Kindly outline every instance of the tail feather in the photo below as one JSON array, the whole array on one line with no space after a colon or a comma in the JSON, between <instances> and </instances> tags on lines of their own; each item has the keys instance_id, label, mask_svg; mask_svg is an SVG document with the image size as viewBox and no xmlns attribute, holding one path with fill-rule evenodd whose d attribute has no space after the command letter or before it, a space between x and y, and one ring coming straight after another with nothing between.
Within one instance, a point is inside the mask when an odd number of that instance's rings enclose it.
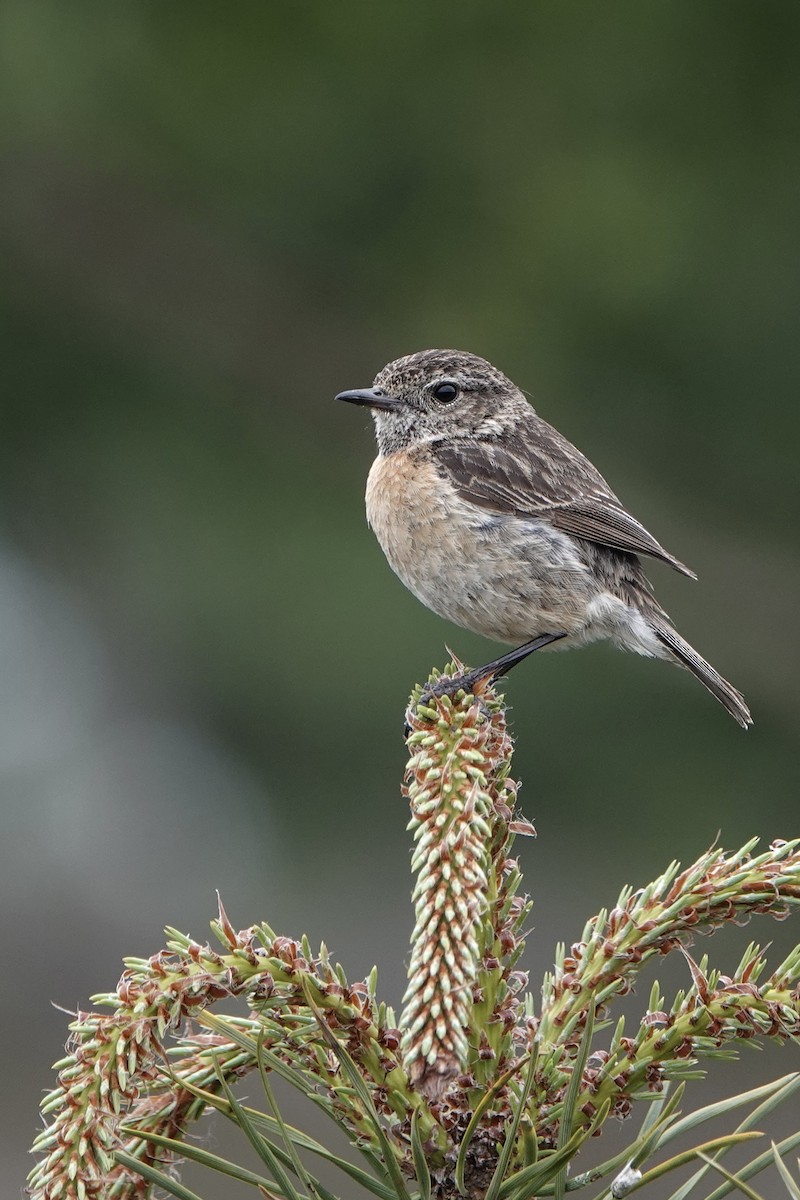
<instances>
[{"instance_id":1,"label":"tail feather","mask_svg":"<svg viewBox=\"0 0 800 1200\"><path fill-rule=\"evenodd\" d=\"M746 729L753 723L750 711L742 695L727 681L688 643L668 623L654 620L650 623L653 631L660 642L680 664L687 668L726 709L742 728Z\"/></svg>"}]
</instances>

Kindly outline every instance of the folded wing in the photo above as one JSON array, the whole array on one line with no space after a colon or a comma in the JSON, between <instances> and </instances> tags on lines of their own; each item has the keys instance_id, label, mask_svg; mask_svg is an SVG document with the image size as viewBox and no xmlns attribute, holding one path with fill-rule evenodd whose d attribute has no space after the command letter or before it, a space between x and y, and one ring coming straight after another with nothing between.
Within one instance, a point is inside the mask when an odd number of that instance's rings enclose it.
<instances>
[{"instance_id":1,"label":"folded wing","mask_svg":"<svg viewBox=\"0 0 800 1200\"><path fill-rule=\"evenodd\" d=\"M626 510L595 467L554 428L533 414L516 428L513 451L497 439L456 439L434 443L432 448L439 469L464 499L495 513L537 517L572 535L625 553L644 554L665 562L689 578L697 575L672 555Z\"/></svg>"}]
</instances>

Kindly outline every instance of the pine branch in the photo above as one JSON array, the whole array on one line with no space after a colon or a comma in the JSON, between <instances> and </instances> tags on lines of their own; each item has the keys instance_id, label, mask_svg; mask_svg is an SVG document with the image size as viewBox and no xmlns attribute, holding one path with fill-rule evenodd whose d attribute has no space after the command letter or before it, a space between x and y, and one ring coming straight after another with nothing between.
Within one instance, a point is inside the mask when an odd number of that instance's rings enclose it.
<instances>
[{"instance_id":1,"label":"pine branch","mask_svg":"<svg viewBox=\"0 0 800 1200\"><path fill-rule=\"evenodd\" d=\"M41 1109L49 1122L33 1145L39 1159L28 1180L33 1200L146 1200L156 1185L178 1197L190 1194L176 1181L181 1156L276 1196L332 1198L304 1161L319 1156L342 1171L352 1185L383 1200L501 1200L564 1193L613 1176L612 1193L619 1196L687 1162L714 1153L714 1166L729 1147L756 1135L747 1123L800 1091L798 1075L681 1117L676 1114L679 1092L697 1073L698 1062L730 1053L752 1038L800 1041L800 946L769 973L760 947L751 944L733 975L724 976L686 949L695 935L762 914L783 920L800 902L800 841L777 842L755 855L755 839L733 854L712 848L684 871L675 863L644 889L624 888L614 908L588 920L580 940L557 953L555 968L543 981L539 1013L518 964L529 905L513 850L514 838L534 830L515 809L517 788L509 774L512 748L501 695L484 683L474 693L422 702L419 688L410 699L406 784L414 842L414 925L408 987L400 1022L378 998L376 974L352 985L323 945L315 955L306 940L281 937L264 923L235 932L222 908L212 926L220 951L169 928L167 946L149 959L130 959L115 992L93 997L94 1009L75 1013L67 1056L57 1064L58 1082ZM668 1003L655 983L648 1006L629 1036L621 1019L610 1035L603 1034L615 999L630 990L645 962L676 951L685 957L688 986ZM360 1168L283 1120L275 1106L269 1075L277 1074L305 1094L342 1129L366 1162ZM650 1096L647 1119L624 1152L567 1181L567 1167L610 1116L628 1117L644 1094ZM188 1138L193 1121L213 1109L240 1126L265 1166L261 1175L200 1148ZM758 1106L737 1130L644 1169L679 1129L687 1130L749 1102ZM266 1110L242 1106L231 1087L240 1076L256 1069L264 1086ZM247 1012L234 1017L211 1012L217 1001L239 997ZM762 1152L740 1174L744 1180L775 1161ZM800 1132L778 1148L784 1154L800 1143Z\"/></svg>"}]
</instances>

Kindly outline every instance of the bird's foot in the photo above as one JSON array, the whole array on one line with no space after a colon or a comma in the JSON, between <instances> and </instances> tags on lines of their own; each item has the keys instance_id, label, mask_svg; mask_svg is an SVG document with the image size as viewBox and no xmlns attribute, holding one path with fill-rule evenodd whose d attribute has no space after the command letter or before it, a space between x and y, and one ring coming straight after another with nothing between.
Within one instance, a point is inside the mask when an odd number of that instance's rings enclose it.
<instances>
[{"instance_id":1,"label":"bird's foot","mask_svg":"<svg viewBox=\"0 0 800 1200\"><path fill-rule=\"evenodd\" d=\"M418 705L428 707L436 707L435 701L439 698L447 696L454 696L461 691L467 694L473 694L480 704L483 691L491 682L504 676L516 665L535 651L566 636L561 633L543 634L505 654L485 665L468 671L460 671L451 676L442 676L422 692ZM406 722L406 737L410 727Z\"/></svg>"},{"instance_id":2,"label":"bird's foot","mask_svg":"<svg viewBox=\"0 0 800 1200\"><path fill-rule=\"evenodd\" d=\"M480 691L480 684L488 684L494 675L491 671L487 672L485 668L479 668L466 672L460 672L451 676L441 676L435 683L428 686L421 694L419 704L429 708L437 698L446 696L451 697L462 691L467 694L475 694Z\"/></svg>"}]
</instances>

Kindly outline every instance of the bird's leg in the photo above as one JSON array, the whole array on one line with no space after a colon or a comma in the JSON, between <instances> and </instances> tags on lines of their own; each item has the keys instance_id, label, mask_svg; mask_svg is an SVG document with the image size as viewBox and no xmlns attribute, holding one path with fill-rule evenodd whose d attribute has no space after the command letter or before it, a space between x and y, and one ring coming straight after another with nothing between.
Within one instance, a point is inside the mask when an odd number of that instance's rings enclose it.
<instances>
[{"instance_id":1,"label":"bird's leg","mask_svg":"<svg viewBox=\"0 0 800 1200\"><path fill-rule=\"evenodd\" d=\"M467 693L473 692L476 684L485 680L499 678L506 674L516 665L537 650L567 636L564 632L542 634L485 665L449 678L439 680L425 691L420 700L423 704L437 696L451 695L462 689Z\"/></svg>"},{"instance_id":2,"label":"bird's leg","mask_svg":"<svg viewBox=\"0 0 800 1200\"><path fill-rule=\"evenodd\" d=\"M484 666L476 669L467 674L472 683L485 678L499 678L505 675L515 666L535 651L544 647L567 636L564 632L542 634Z\"/></svg>"}]
</instances>

